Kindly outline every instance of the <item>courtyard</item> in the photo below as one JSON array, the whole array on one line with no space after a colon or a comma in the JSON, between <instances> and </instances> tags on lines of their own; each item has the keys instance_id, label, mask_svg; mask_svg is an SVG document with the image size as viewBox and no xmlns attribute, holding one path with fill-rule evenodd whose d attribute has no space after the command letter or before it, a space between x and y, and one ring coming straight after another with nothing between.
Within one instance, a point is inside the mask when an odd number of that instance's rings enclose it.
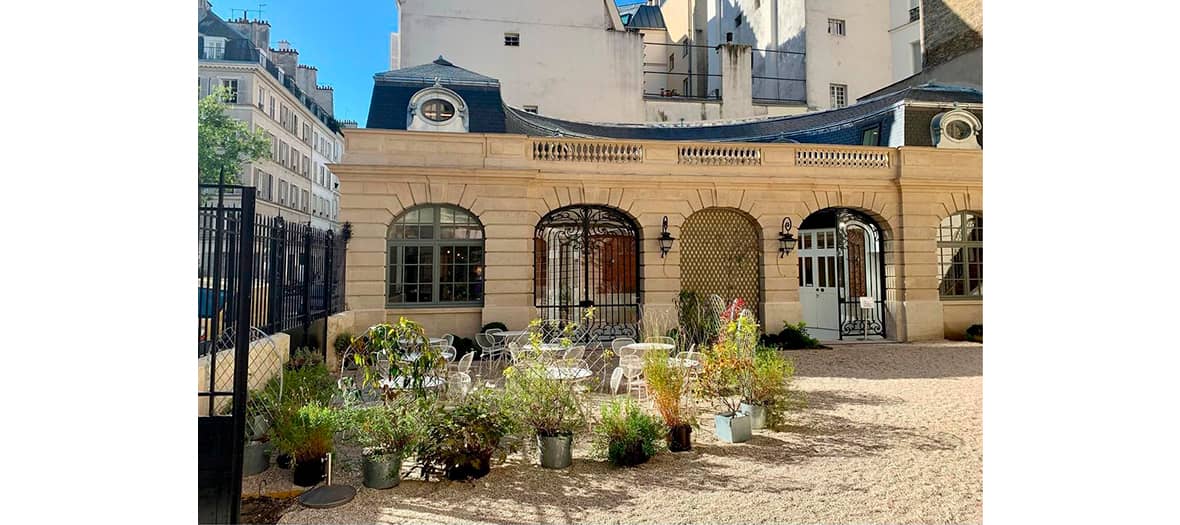
<instances>
[{"instance_id":1,"label":"courtyard","mask_svg":"<svg viewBox=\"0 0 1180 525\"><path fill-rule=\"evenodd\" d=\"M586 443L575 443L573 466L563 470L545 470L536 465L535 455L514 454L485 477L471 482L424 481L412 476L393 489L375 490L361 486L359 463L347 450L339 450L334 482L359 487L355 500L341 507L321 510L290 506L278 523L688 523L711 522L775 523L978 523L982 521L982 344L948 341L919 344L873 343L832 345L832 349L783 351L797 362L796 386L807 395L807 408L797 412L779 430L760 430L745 444L726 444L715 439L710 409L702 404L691 452L658 454L643 466L621 469L588 458ZM243 480L243 496L292 490L289 472L275 468Z\"/></svg>"}]
</instances>

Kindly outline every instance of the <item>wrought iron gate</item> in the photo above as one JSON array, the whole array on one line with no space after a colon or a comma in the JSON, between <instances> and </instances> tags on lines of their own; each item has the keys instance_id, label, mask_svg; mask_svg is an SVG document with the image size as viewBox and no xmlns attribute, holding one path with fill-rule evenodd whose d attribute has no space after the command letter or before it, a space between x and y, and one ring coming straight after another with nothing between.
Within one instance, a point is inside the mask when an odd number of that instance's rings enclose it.
<instances>
[{"instance_id":1,"label":"wrought iron gate","mask_svg":"<svg viewBox=\"0 0 1180 525\"><path fill-rule=\"evenodd\" d=\"M607 340L622 336L637 337L640 314L639 245L638 228L632 220L617 210L602 206L578 205L557 209L543 217L535 229L534 248L534 298L542 318L579 321L587 307L595 306L596 312L593 320L583 327L590 339Z\"/></svg>"},{"instance_id":2,"label":"wrought iron gate","mask_svg":"<svg viewBox=\"0 0 1180 525\"><path fill-rule=\"evenodd\" d=\"M884 274L884 250L879 228L871 219L851 210L839 209L836 214L837 250L838 259L843 261L841 268L842 286L838 287L839 295L838 313L840 338L867 335L885 337ZM872 308L862 308L861 297L871 297Z\"/></svg>"}]
</instances>

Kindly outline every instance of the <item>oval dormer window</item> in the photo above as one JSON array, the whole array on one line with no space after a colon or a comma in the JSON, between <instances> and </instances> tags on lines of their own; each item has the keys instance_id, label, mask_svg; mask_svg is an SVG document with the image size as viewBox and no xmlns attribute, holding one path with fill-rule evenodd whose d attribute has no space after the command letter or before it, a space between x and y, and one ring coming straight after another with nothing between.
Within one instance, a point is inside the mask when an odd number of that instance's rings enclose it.
<instances>
[{"instance_id":1,"label":"oval dormer window","mask_svg":"<svg viewBox=\"0 0 1180 525\"><path fill-rule=\"evenodd\" d=\"M971 124L964 120L951 120L946 126L947 134L955 140L965 140L971 136L972 132L972 128Z\"/></svg>"},{"instance_id":2,"label":"oval dormer window","mask_svg":"<svg viewBox=\"0 0 1180 525\"><path fill-rule=\"evenodd\" d=\"M455 111L455 107L451 102L441 99L436 98L427 101L422 104L422 115L427 119L434 122L445 122L453 118Z\"/></svg>"}]
</instances>

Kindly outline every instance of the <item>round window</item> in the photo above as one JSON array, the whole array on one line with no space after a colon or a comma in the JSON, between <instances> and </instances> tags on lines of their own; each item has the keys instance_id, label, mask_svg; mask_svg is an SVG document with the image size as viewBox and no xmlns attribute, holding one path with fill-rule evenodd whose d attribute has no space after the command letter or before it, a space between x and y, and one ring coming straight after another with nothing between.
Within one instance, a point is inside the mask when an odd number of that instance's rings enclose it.
<instances>
[{"instance_id":1,"label":"round window","mask_svg":"<svg viewBox=\"0 0 1180 525\"><path fill-rule=\"evenodd\" d=\"M972 134L972 126L966 120L953 120L946 124L946 132L953 140L967 140Z\"/></svg>"},{"instance_id":2,"label":"round window","mask_svg":"<svg viewBox=\"0 0 1180 525\"><path fill-rule=\"evenodd\" d=\"M444 122L449 120L454 116L455 108L450 102L442 99L432 99L423 103L421 107L421 113L428 120L436 122Z\"/></svg>"}]
</instances>

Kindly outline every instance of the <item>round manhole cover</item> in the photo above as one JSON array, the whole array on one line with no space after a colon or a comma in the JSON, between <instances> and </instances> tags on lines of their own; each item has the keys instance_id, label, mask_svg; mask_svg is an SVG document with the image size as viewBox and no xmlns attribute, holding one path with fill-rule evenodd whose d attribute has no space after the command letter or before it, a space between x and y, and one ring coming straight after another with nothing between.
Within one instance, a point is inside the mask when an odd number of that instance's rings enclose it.
<instances>
[{"instance_id":1,"label":"round manhole cover","mask_svg":"<svg viewBox=\"0 0 1180 525\"><path fill-rule=\"evenodd\" d=\"M301 505L311 508L330 508L342 505L349 502L354 498L356 491L355 487L344 485L325 485L310 490L299 496L298 500Z\"/></svg>"}]
</instances>

